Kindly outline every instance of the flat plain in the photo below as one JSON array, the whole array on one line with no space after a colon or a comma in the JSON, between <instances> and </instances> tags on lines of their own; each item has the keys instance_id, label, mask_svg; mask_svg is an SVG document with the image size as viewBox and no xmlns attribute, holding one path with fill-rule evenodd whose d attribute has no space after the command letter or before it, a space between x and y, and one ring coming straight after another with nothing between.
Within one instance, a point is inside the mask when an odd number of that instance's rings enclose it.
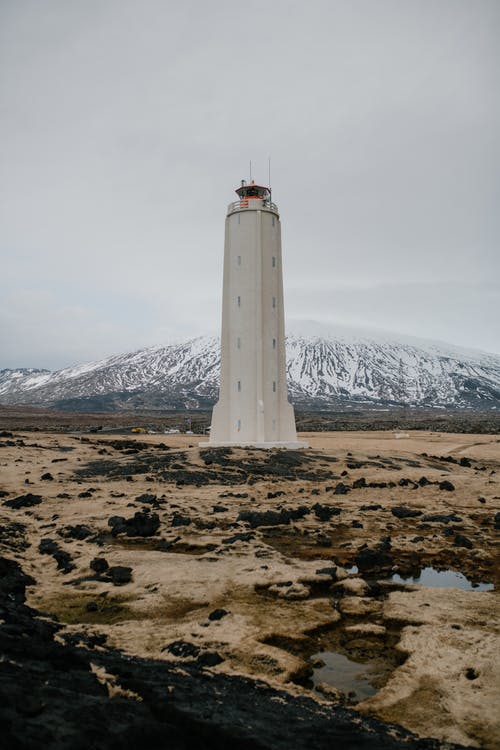
<instances>
[{"instance_id":1,"label":"flat plain","mask_svg":"<svg viewBox=\"0 0 500 750\"><path fill-rule=\"evenodd\" d=\"M58 639L75 642L96 652L109 648L134 657L202 667L212 673L248 677L294 696L307 696L325 707L344 706L361 715L404 727L420 737L494 750L500 742L500 648L498 538L500 523L500 436L405 431L301 433L311 446L303 451L199 448L197 435L109 435L13 430L0 436L0 553L17 562L33 582L26 587L27 605L59 621ZM341 683L339 658L348 666Z\"/></svg>"}]
</instances>

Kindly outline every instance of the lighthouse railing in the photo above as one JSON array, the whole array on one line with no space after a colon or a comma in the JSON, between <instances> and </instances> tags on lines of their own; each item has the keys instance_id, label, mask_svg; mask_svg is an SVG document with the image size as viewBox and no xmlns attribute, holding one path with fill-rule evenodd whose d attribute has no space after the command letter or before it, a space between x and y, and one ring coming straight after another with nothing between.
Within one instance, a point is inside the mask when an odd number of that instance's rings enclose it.
<instances>
[{"instance_id":1,"label":"lighthouse railing","mask_svg":"<svg viewBox=\"0 0 500 750\"><path fill-rule=\"evenodd\" d=\"M248 198L244 198L229 204L228 209L228 214L238 211L250 209L261 209L271 211L278 214L278 207L273 201Z\"/></svg>"}]
</instances>

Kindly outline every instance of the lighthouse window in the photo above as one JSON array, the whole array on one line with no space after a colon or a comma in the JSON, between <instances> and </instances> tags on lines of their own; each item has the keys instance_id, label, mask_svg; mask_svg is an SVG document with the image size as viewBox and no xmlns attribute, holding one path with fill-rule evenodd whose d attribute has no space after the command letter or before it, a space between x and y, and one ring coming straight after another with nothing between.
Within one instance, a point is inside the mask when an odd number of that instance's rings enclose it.
<instances>
[{"instance_id":1,"label":"lighthouse window","mask_svg":"<svg viewBox=\"0 0 500 750\"><path fill-rule=\"evenodd\" d=\"M272 226L275 226L275 218L273 215L272 220Z\"/></svg>"},{"instance_id":2,"label":"lighthouse window","mask_svg":"<svg viewBox=\"0 0 500 750\"><path fill-rule=\"evenodd\" d=\"M272 343L273 350L277 349L276 348L276 340L277 339L273 338Z\"/></svg>"},{"instance_id":3,"label":"lighthouse window","mask_svg":"<svg viewBox=\"0 0 500 750\"><path fill-rule=\"evenodd\" d=\"M241 382L239 379L237 382L237 388L238 392L241 392Z\"/></svg>"},{"instance_id":4,"label":"lighthouse window","mask_svg":"<svg viewBox=\"0 0 500 750\"><path fill-rule=\"evenodd\" d=\"M237 430L240 431L241 429L241 419L238 419L237 422Z\"/></svg>"},{"instance_id":5,"label":"lighthouse window","mask_svg":"<svg viewBox=\"0 0 500 750\"><path fill-rule=\"evenodd\" d=\"M276 297L273 296L272 301L272 307L275 308L276 306Z\"/></svg>"},{"instance_id":6,"label":"lighthouse window","mask_svg":"<svg viewBox=\"0 0 500 750\"><path fill-rule=\"evenodd\" d=\"M237 258L237 265L240 266L241 266L241 255L238 255Z\"/></svg>"},{"instance_id":7,"label":"lighthouse window","mask_svg":"<svg viewBox=\"0 0 500 750\"><path fill-rule=\"evenodd\" d=\"M276 266L276 258L274 255L272 258L272 267L275 268Z\"/></svg>"},{"instance_id":8,"label":"lighthouse window","mask_svg":"<svg viewBox=\"0 0 500 750\"><path fill-rule=\"evenodd\" d=\"M273 392L276 392L276 381L273 381Z\"/></svg>"},{"instance_id":9,"label":"lighthouse window","mask_svg":"<svg viewBox=\"0 0 500 750\"><path fill-rule=\"evenodd\" d=\"M241 298L239 295L237 298L237 304L239 308L241 305Z\"/></svg>"},{"instance_id":10,"label":"lighthouse window","mask_svg":"<svg viewBox=\"0 0 500 750\"><path fill-rule=\"evenodd\" d=\"M241 347L241 341L240 337L237 337L237 349L240 349Z\"/></svg>"},{"instance_id":11,"label":"lighthouse window","mask_svg":"<svg viewBox=\"0 0 500 750\"><path fill-rule=\"evenodd\" d=\"M240 224L240 216L241 216L239 212L238 214L238 224Z\"/></svg>"}]
</instances>

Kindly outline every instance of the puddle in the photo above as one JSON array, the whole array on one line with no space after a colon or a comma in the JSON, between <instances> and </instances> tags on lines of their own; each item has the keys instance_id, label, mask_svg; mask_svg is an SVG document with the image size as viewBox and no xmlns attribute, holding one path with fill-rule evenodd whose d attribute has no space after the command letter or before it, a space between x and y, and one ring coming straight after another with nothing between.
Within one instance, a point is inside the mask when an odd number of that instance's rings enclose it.
<instances>
[{"instance_id":1,"label":"puddle","mask_svg":"<svg viewBox=\"0 0 500 750\"><path fill-rule=\"evenodd\" d=\"M430 587L447 588L453 587L465 590L490 591L494 589L494 583L472 582L465 576L461 573L450 570L439 571L431 567L426 567L416 576L403 577L396 573L389 579L394 582L405 584L416 584Z\"/></svg>"},{"instance_id":2,"label":"puddle","mask_svg":"<svg viewBox=\"0 0 500 750\"><path fill-rule=\"evenodd\" d=\"M316 653L311 657L311 661L320 660L324 661L324 666L314 669L311 678L315 688L323 682L342 691L345 695L350 697L353 703L359 702L375 694L379 689L372 684L371 678L372 666L368 663L359 663L340 653L327 651Z\"/></svg>"},{"instance_id":3,"label":"puddle","mask_svg":"<svg viewBox=\"0 0 500 750\"><path fill-rule=\"evenodd\" d=\"M417 575L409 576L402 576L398 574L394 574L388 579L395 583L420 585L424 586L442 588L458 588L464 590L487 591L494 590L494 584L485 582L473 582L461 573L451 570L438 570L430 566L422 569ZM357 565L353 565L345 569L348 574L357 574L359 571Z\"/></svg>"}]
</instances>

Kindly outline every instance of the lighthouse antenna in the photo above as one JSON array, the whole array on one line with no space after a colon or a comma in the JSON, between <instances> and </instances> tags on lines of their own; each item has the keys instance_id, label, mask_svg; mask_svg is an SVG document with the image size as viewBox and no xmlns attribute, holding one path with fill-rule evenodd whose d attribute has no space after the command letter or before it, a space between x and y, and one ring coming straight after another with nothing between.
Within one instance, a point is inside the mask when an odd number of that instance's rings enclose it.
<instances>
[{"instance_id":1,"label":"lighthouse antenna","mask_svg":"<svg viewBox=\"0 0 500 750\"><path fill-rule=\"evenodd\" d=\"M252 162L250 159L249 166L249 180L251 183L252 179Z\"/></svg>"},{"instance_id":2,"label":"lighthouse antenna","mask_svg":"<svg viewBox=\"0 0 500 750\"><path fill-rule=\"evenodd\" d=\"M270 198L270 202L272 202L272 197L271 178L271 158L269 155L268 160L268 181Z\"/></svg>"}]
</instances>

